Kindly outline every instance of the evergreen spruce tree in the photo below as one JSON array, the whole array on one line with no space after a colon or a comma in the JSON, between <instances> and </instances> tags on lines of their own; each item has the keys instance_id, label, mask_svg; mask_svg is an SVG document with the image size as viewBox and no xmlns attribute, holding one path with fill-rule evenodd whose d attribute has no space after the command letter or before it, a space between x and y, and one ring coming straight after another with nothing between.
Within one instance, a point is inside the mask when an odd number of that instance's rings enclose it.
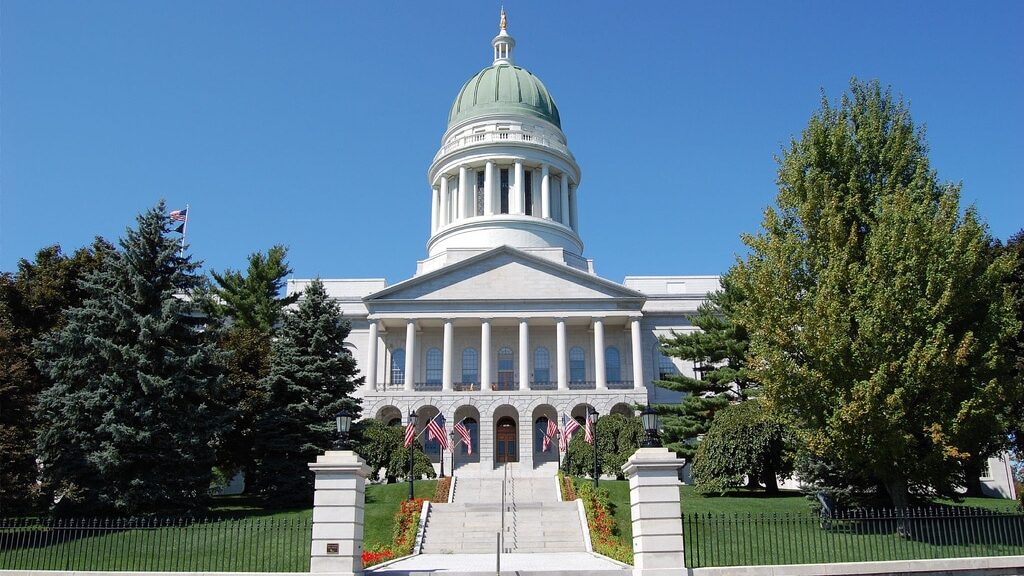
<instances>
[{"instance_id":1,"label":"evergreen spruce tree","mask_svg":"<svg viewBox=\"0 0 1024 576\"><path fill-rule=\"evenodd\" d=\"M355 361L343 344L350 331L348 322L342 319L338 305L329 298L321 281L315 279L307 288L296 308L285 312L282 325L272 346L270 374L260 384L266 392L266 407L255 424L254 447L256 470L253 489L277 505L308 501L312 494L312 475L306 465L331 447L336 437L335 414L344 407L355 415L359 413L361 403L351 395L364 378L358 377Z\"/></svg>"},{"instance_id":2,"label":"evergreen spruce tree","mask_svg":"<svg viewBox=\"0 0 1024 576\"><path fill-rule=\"evenodd\" d=\"M137 218L137 228L127 230L119 251L107 255L98 269L87 275L81 284L87 295L80 306L67 310L65 326L40 341L40 368L54 383L39 397L42 423L38 446L45 486L55 497L57 511L131 514L165 510L184 511L203 505L215 456L212 443L223 422L217 398L220 379L215 345L197 324L187 297L202 280L195 272L200 265L180 253L179 242L168 235L170 228L162 202Z\"/></svg>"},{"instance_id":3,"label":"evergreen spruce tree","mask_svg":"<svg viewBox=\"0 0 1024 576\"><path fill-rule=\"evenodd\" d=\"M695 363L698 378L693 378L683 374L672 374L658 382L658 386L686 394L680 403L658 405L657 410L661 414L662 440L666 446L692 462L697 448L697 438L708 432L716 412L725 408L731 403L746 400L756 384L747 371L746 357L749 340L745 328L735 322L733 315L735 308L741 297L738 287L726 273L721 279L723 289L710 295L708 300L700 306L692 321L701 330L660 339L662 350L668 356Z\"/></svg>"}]
</instances>

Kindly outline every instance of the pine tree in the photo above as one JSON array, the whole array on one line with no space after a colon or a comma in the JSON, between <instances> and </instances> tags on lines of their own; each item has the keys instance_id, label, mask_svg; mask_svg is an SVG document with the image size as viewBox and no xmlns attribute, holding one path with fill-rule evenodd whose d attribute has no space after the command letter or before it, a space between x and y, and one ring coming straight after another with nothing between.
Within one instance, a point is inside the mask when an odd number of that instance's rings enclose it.
<instances>
[{"instance_id":1,"label":"pine tree","mask_svg":"<svg viewBox=\"0 0 1024 576\"><path fill-rule=\"evenodd\" d=\"M312 494L312 475L306 466L319 454L331 448L336 437L335 414L343 408L358 415L361 403L351 395L364 379L358 376L355 361L343 344L350 330L348 321L343 320L338 305L329 298L321 281L315 279L307 288L296 308L285 312L282 326L272 346L270 374L260 383L266 392L266 406L255 426L254 446L256 470L253 486L256 492L278 505L308 501Z\"/></svg>"},{"instance_id":2,"label":"pine tree","mask_svg":"<svg viewBox=\"0 0 1024 576\"><path fill-rule=\"evenodd\" d=\"M658 386L686 394L681 402L674 405L658 405L657 409L661 415L662 439L666 446L691 462L697 449L698 438L708 432L716 412L725 408L731 403L746 400L757 383L751 379L745 362L749 340L746 329L734 321L734 311L741 297L738 287L726 273L721 279L723 289L709 295L708 300L700 306L691 322L701 330L660 339L662 350L668 356L691 362L696 366L698 378L692 378L684 374L672 374L658 382Z\"/></svg>"},{"instance_id":3,"label":"pine tree","mask_svg":"<svg viewBox=\"0 0 1024 576\"><path fill-rule=\"evenodd\" d=\"M81 305L66 311L66 325L40 341L40 368L54 383L40 398L42 424L38 445L45 488L54 494L57 512L91 512L129 514L164 510L185 511L202 505L208 490L214 458L213 440L223 427L217 396L220 380L216 349L209 336L198 326L187 297L202 280L195 272L200 265L180 253L178 241L169 237L170 226L162 202L137 218L137 228L127 230L119 251L107 255L98 269L87 275L81 284L87 295Z\"/></svg>"}]
</instances>

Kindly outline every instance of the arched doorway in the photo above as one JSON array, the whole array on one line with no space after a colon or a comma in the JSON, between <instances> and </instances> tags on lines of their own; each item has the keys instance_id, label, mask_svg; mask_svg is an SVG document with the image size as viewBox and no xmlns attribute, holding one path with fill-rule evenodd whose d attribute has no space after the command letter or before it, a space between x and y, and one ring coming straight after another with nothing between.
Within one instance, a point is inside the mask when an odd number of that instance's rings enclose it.
<instances>
[{"instance_id":1,"label":"arched doorway","mask_svg":"<svg viewBox=\"0 0 1024 576\"><path fill-rule=\"evenodd\" d=\"M512 417L504 416L499 419L496 424L495 463L518 462L518 439L517 426L515 421Z\"/></svg>"}]
</instances>

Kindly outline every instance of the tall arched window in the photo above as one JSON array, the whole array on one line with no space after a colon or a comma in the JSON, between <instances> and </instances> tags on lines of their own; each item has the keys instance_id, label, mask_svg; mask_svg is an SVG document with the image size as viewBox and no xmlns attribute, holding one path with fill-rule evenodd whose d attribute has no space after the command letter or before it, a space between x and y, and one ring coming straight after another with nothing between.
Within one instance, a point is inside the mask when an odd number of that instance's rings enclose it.
<instances>
[{"instance_id":1,"label":"tall arched window","mask_svg":"<svg viewBox=\"0 0 1024 576\"><path fill-rule=\"evenodd\" d=\"M534 382L537 384L546 384L550 382L550 357L547 348L543 347L539 347L535 350L534 357Z\"/></svg>"},{"instance_id":2,"label":"tall arched window","mask_svg":"<svg viewBox=\"0 0 1024 576\"><path fill-rule=\"evenodd\" d=\"M507 347L503 347L499 349L497 356L498 363L497 378L498 390L509 390L514 389L514 354L511 348Z\"/></svg>"},{"instance_id":3,"label":"tall arched window","mask_svg":"<svg viewBox=\"0 0 1024 576\"><path fill-rule=\"evenodd\" d=\"M571 382L583 382L586 378L586 368L585 353L583 349L579 347L573 347L569 352L569 366L570 372L569 377Z\"/></svg>"},{"instance_id":4,"label":"tall arched window","mask_svg":"<svg viewBox=\"0 0 1024 576\"><path fill-rule=\"evenodd\" d=\"M479 383L479 356L475 348L467 348L463 350L462 359L462 383L467 384L472 384Z\"/></svg>"},{"instance_id":5,"label":"tall arched window","mask_svg":"<svg viewBox=\"0 0 1024 576\"><path fill-rule=\"evenodd\" d=\"M442 382L442 353L440 349L436 348L431 348L427 350L426 359L426 384L438 384Z\"/></svg>"},{"instance_id":6,"label":"tall arched window","mask_svg":"<svg viewBox=\"0 0 1024 576\"><path fill-rule=\"evenodd\" d=\"M678 374L678 370L670 358L659 351L659 356L658 369L659 379L665 379L666 377Z\"/></svg>"},{"instance_id":7,"label":"tall arched window","mask_svg":"<svg viewBox=\"0 0 1024 576\"><path fill-rule=\"evenodd\" d=\"M393 351L391 361L391 382L394 384L404 384L405 376L405 350L400 348Z\"/></svg>"},{"instance_id":8,"label":"tall arched window","mask_svg":"<svg viewBox=\"0 0 1024 576\"><path fill-rule=\"evenodd\" d=\"M620 354L617 348L618 347L610 346L606 348L605 353L606 381L611 382L617 382L621 381L621 373Z\"/></svg>"}]
</instances>

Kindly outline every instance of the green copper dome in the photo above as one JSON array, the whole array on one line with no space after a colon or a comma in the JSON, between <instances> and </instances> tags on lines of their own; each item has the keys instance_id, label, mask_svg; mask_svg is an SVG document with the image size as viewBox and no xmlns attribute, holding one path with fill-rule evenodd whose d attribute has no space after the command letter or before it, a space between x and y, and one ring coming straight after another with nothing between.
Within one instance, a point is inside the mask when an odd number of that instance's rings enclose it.
<instances>
[{"instance_id":1,"label":"green copper dome","mask_svg":"<svg viewBox=\"0 0 1024 576\"><path fill-rule=\"evenodd\" d=\"M468 119L491 114L524 114L545 120L561 128L559 113L554 101L547 89L539 79L528 71L520 67L505 63L486 67L465 83L454 102L450 111L448 121L448 128Z\"/></svg>"}]
</instances>

